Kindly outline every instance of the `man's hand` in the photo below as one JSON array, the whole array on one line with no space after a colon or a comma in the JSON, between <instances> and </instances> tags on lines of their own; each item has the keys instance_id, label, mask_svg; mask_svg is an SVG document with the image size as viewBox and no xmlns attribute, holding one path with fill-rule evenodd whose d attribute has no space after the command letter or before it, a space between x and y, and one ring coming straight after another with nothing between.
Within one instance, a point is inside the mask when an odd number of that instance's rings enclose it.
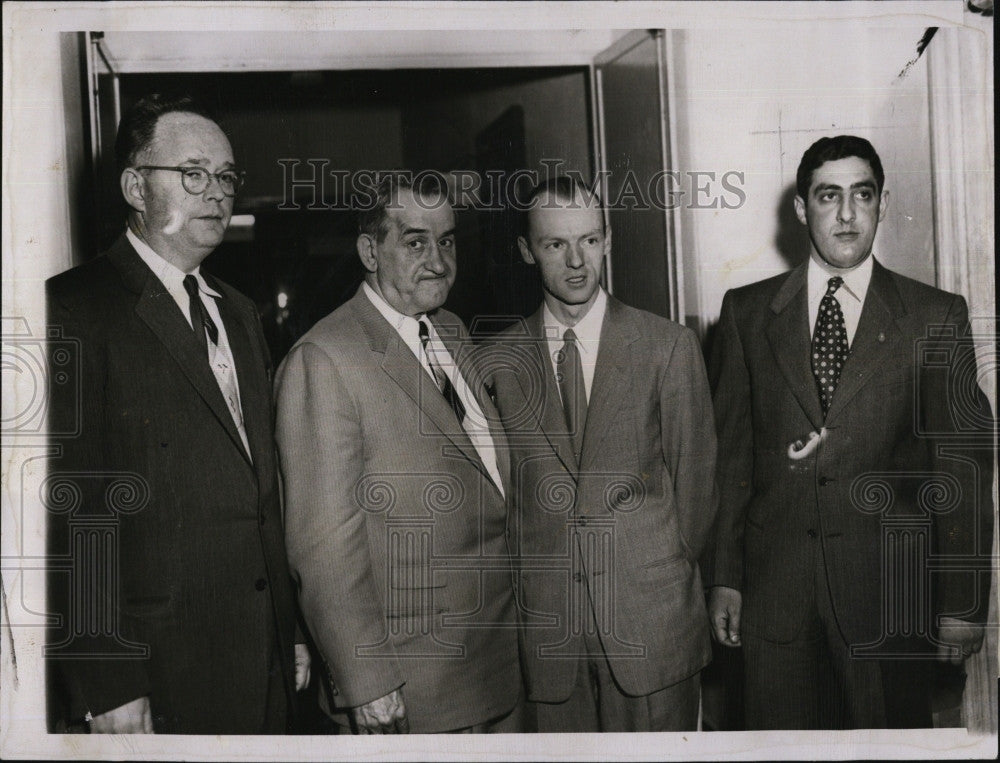
<instances>
[{"instance_id":1,"label":"man's hand","mask_svg":"<svg viewBox=\"0 0 1000 763\"><path fill-rule=\"evenodd\" d=\"M90 720L90 733L113 734L154 734L148 696L144 696L119 707L96 716Z\"/></svg>"},{"instance_id":2,"label":"man's hand","mask_svg":"<svg viewBox=\"0 0 1000 763\"><path fill-rule=\"evenodd\" d=\"M942 617L939 629L938 638L940 642L937 656L938 660L958 665L973 653L978 652L982 645L985 632L984 626L968 622L952 617Z\"/></svg>"},{"instance_id":3,"label":"man's hand","mask_svg":"<svg viewBox=\"0 0 1000 763\"><path fill-rule=\"evenodd\" d=\"M352 713L360 734L378 734L409 733L409 725L401 689L397 689L387 695L361 706L353 708Z\"/></svg>"},{"instance_id":4,"label":"man's hand","mask_svg":"<svg viewBox=\"0 0 1000 763\"><path fill-rule=\"evenodd\" d=\"M742 601L741 593L734 589L723 586L717 586L712 588L710 592L708 609L712 635L719 644L729 647L735 647L741 645L740 634L740 625Z\"/></svg>"},{"instance_id":5,"label":"man's hand","mask_svg":"<svg viewBox=\"0 0 1000 763\"><path fill-rule=\"evenodd\" d=\"M306 644L295 644L294 649L295 683L295 691L301 691L309 685L311 674L311 658L308 648Z\"/></svg>"}]
</instances>

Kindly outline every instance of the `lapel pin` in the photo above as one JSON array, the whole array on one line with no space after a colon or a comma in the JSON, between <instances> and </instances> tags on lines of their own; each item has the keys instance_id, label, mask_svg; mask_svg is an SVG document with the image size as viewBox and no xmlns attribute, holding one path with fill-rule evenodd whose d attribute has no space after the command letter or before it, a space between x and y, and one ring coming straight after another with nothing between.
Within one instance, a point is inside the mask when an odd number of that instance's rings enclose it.
<instances>
[{"instance_id":1,"label":"lapel pin","mask_svg":"<svg viewBox=\"0 0 1000 763\"><path fill-rule=\"evenodd\" d=\"M884 343L886 338L884 333L880 332L878 335L878 340L880 343Z\"/></svg>"}]
</instances>

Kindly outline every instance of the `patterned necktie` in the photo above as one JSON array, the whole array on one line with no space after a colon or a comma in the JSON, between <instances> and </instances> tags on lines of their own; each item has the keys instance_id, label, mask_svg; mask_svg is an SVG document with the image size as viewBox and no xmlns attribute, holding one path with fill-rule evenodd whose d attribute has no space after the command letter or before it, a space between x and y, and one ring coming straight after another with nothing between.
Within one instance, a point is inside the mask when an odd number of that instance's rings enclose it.
<instances>
[{"instance_id":1,"label":"patterned necktie","mask_svg":"<svg viewBox=\"0 0 1000 763\"><path fill-rule=\"evenodd\" d=\"M206 331L214 346L218 344L218 328L205 309L200 297L198 282L194 275L189 274L184 277L183 284L189 296L189 311L192 327L196 338L203 350L207 353Z\"/></svg>"},{"instance_id":2,"label":"patterned necktie","mask_svg":"<svg viewBox=\"0 0 1000 763\"><path fill-rule=\"evenodd\" d=\"M418 334L429 366L439 389L457 416L459 423L464 422L466 412L465 408L445 371L436 363L429 347L429 328L424 320L419 320L418 325Z\"/></svg>"},{"instance_id":3,"label":"patterned necktie","mask_svg":"<svg viewBox=\"0 0 1000 763\"><path fill-rule=\"evenodd\" d=\"M581 359L575 333L572 329L568 329L564 334L564 344L556 354L557 379L562 399L567 428L572 438L574 452L579 465L582 451L583 438L587 412L587 399Z\"/></svg>"},{"instance_id":4,"label":"patterned necktie","mask_svg":"<svg viewBox=\"0 0 1000 763\"><path fill-rule=\"evenodd\" d=\"M849 353L849 347L844 317L840 304L834 295L844 280L838 276L829 279L828 288L820 304L812 344L812 369L819 393L824 418L827 414L845 362Z\"/></svg>"}]
</instances>

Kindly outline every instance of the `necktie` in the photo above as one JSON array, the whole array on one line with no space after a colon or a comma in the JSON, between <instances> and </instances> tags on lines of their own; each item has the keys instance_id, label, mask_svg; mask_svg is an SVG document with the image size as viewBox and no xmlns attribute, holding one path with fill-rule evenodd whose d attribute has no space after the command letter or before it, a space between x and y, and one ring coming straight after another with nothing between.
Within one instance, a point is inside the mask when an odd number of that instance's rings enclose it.
<instances>
[{"instance_id":1,"label":"necktie","mask_svg":"<svg viewBox=\"0 0 1000 763\"><path fill-rule=\"evenodd\" d=\"M567 428L572 438L574 452L579 465L582 450L583 438L587 412L587 400L581 360L575 332L570 328L564 334L564 344L556 354L557 381L561 393Z\"/></svg>"},{"instance_id":2,"label":"necktie","mask_svg":"<svg viewBox=\"0 0 1000 763\"><path fill-rule=\"evenodd\" d=\"M207 351L206 332L214 345L218 345L218 328L206 311L200 297L198 282L194 275L189 274L184 277L183 284L189 296L189 311L192 327L196 338L203 350Z\"/></svg>"},{"instance_id":3,"label":"necktie","mask_svg":"<svg viewBox=\"0 0 1000 763\"><path fill-rule=\"evenodd\" d=\"M829 409L841 373L849 353L849 348L844 317L840 304L834 295L843 282L842 277L831 277L828 282L828 288L820 304L812 344L812 369L819 393L824 418Z\"/></svg>"},{"instance_id":4,"label":"necktie","mask_svg":"<svg viewBox=\"0 0 1000 763\"><path fill-rule=\"evenodd\" d=\"M429 366L439 389L455 413L460 423L464 421L466 412L465 408L445 371L436 362L429 347L430 338L428 324L421 319L418 323L418 334Z\"/></svg>"}]
</instances>

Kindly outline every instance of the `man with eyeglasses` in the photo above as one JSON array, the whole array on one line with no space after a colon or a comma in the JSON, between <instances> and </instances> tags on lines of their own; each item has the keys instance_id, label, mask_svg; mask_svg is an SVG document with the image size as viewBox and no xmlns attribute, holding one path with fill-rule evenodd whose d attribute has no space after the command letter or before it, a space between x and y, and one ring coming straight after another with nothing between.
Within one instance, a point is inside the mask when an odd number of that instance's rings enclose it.
<instances>
[{"instance_id":1,"label":"man with eyeglasses","mask_svg":"<svg viewBox=\"0 0 1000 763\"><path fill-rule=\"evenodd\" d=\"M80 385L73 396L64 392L69 385L51 385L50 432L79 430L78 436L52 439L62 452L51 463L50 482L71 485L77 501L69 511L49 513L49 556L73 560L71 573L50 572L50 603L62 621L49 638L51 700L61 698L66 721L88 720L91 733L283 734L294 692L308 681L308 655L295 641L295 603L284 547L273 439L270 359L254 305L245 296L201 271L200 264L222 242L241 180L227 136L194 100L153 95L139 100L123 117L115 147L122 193L129 207L127 230L106 253L47 282L49 324L77 346ZM88 541L80 522L106 521L102 546Z\"/></svg>"}]
</instances>

